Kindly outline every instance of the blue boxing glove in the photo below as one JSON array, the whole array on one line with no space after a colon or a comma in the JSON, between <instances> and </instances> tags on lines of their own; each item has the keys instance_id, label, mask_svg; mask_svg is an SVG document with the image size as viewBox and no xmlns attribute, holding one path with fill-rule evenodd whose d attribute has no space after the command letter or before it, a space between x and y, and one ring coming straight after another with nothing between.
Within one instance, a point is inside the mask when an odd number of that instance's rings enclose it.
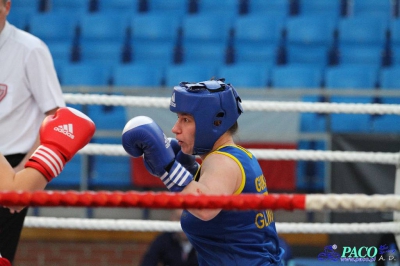
<instances>
[{"instance_id":1,"label":"blue boxing glove","mask_svg":"<svg viewBox=\"0 0 400 266\"><path fill-rule=\"evenodd\" d=\"M143 155L144 160L147 168L151 174L160 178L170 191L176 192L181 191L193 180L193 176L178 162L175 159L175 154L169 139L165 135L162 130L151 118L144 116L137 116L139 117L132 118L124 127L122 135L122 144L126 152L133 157L138 157Z\"/></svg>"}]
</instances>

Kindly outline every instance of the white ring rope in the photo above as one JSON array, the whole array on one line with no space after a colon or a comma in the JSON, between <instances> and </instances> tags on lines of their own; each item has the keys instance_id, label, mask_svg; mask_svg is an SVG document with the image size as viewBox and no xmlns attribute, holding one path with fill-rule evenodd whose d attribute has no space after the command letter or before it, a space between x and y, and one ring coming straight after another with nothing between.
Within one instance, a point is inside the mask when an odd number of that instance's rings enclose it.
<instances>
[{"instance_id":1,"label":"white ring rope","mask_svg":"<svg viewBox=\"0 0 400 266\"><path fill-rule=\"evenodd\" d=\"M400 210L400 195L386 194L383 195L379 194L374 195L356 194L307 194L306 199L305 210L321 211L328 210L360 211L381 210L381 211L396 210Z\"/></svg>"},{"instance_id":2,"label":"white ring rope","mask_svg":"<svg viewBox=\"0 0 400 266\"><path fill-rule=\"evenodd\" d=\"M299 160L322 161L351 162L379 163L384 164L391 164L396 165L400 160L400 153L368 152L360 152L338 151L322 151L300 150L291 150L259 149L250 149L258 159L283 160ZM84 154L91 155L95 154L99 155L122 156L127 156L126 152L121 145L111 144L89 144L79 151L79 153Z\"/></svg>"},{"instance_id":3,"label":"white ring rope","mask_svg":"<svg viewBox=\"0 0 400 266\"><path fill-rule=\"evenodd\" d=\"M241 104L246 111L297 112L327 113L378 114L395 114L400 115L400 105L388 104L340 103L320 103L298 102L259 101L245 101ZM65 101L72 104L90 104L97 105L120 106L152 107L155 108L168 108L169 106L170 98L160 97L127 96L115 95L86 94L74 93L75 94L66 93L64 96Z\"/></svg>"},{"instance_id":4,"label":"white ring rope","mask_svg":"<svg viewBox=\"0 0 400 266\"><path fill-rule=\"evenodd\" d=\"M128 231L157 232L177 232L182 231L180 223L171 221L141 220L115 219L93 219L71 218L37 217L27 216L24 223L24 227L29 228L71 229L84 230ZM366 223L283 223L277 222L276 225L278 233L333 233L340 234L371 233L400 233L400 222Z\"/></svg>"}]
</instances>

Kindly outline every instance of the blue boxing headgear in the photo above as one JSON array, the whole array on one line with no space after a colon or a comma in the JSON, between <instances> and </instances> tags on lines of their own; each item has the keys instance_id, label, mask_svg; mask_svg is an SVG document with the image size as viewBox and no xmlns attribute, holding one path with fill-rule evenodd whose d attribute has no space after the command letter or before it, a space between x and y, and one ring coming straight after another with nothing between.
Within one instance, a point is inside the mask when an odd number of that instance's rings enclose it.
<instances>
[{"instance_id":1,"label":"blue boxing headgear","mask_svg":"<svg viewBox=\"0 0 400 266\"><path fill-rule=\"evenodd\" d=\"M231 84L224 84L225 79L205 81L197 83L181 82L179 86L175 86L170 103L170 110L175 113L185 113L193 116L196 124L195 139L193 154L201 155L210 151L217 140L221 136L235 123L240 115L243 111L241 104L241 100L237 92Z\"/></svg>"}]
</instances>

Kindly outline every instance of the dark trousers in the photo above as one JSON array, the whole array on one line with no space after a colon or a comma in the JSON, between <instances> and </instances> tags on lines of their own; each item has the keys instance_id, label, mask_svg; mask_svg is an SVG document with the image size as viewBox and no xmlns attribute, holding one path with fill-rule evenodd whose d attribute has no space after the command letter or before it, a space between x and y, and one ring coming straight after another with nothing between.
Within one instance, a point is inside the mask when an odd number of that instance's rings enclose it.
<instances>
[{"instance_id":1,"label":"dark trousers","mask_svg":"<svg viewBox=\"0 0 400 266\"><path fill-rule=\"evenodd\" d=\"M11 262L13 261L17 248L21 232L26 214L27 214L28 208L24 208L20 213L11 214L9 209L7 208L0 207L0 252L1 256L7 258ZM14 155L5 156L7 160L11 165L13 167L17 166L21 162L25 155L26 154L16 154Z\"/></svg>"}]
</instances>

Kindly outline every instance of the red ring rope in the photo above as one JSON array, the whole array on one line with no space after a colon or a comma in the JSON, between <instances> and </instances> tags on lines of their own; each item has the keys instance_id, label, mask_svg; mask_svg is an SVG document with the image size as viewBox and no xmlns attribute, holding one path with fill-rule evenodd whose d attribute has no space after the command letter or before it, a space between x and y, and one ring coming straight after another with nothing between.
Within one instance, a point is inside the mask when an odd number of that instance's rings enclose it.
<instances>
[{"instance_id":1,"label":"red ring rope","mask_svg":"<svg viewBox=\"0 0 400 266\"><path fill-rule=\"evenodd\" d=\"M131 191L125 192L118 191L114 192L108 191L98 191L100 192L86 191L81 192L75 191L48 191L26 192L0 192L0 205L7 206L63 206L86 207L131 207L154 208L194 208L215 209L213 208L248 210L253 209L280 209L291 210L298 209L305 210L305 194L272 194L268 195L248 194L226 196L194 195L189 195L165 192L135 192Z\"/></svg>"}]
</instances>

